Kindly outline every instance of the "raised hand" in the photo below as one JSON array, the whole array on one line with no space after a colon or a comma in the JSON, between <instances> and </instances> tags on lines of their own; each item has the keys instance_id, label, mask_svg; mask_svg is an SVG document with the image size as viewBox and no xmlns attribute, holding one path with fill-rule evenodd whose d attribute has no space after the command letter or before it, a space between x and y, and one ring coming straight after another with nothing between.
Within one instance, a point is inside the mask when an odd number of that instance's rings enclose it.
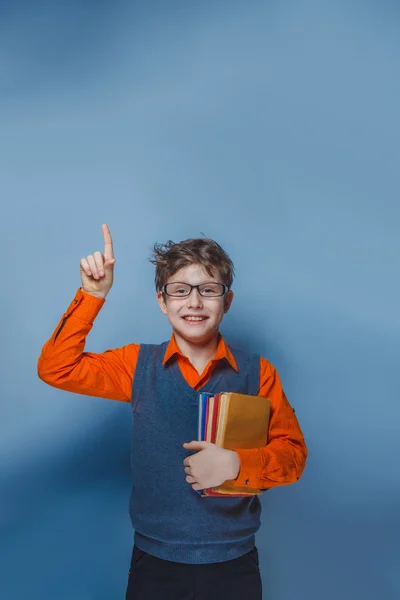
<instances>
[{"instance_id":1,"label":"raised hand","mask_svg":"<svg viewBox=\"0 0 400 600\"><path fill-rule=\"evenodd\" d=\"M104 255L99 251L80 260L80 271L83 291L101 298L105 298L113 285L114 265L116 261L114 257L112 240L109 228L106 224L102 224L102 228L104 240Z\"/></svg>"}]
</instances>

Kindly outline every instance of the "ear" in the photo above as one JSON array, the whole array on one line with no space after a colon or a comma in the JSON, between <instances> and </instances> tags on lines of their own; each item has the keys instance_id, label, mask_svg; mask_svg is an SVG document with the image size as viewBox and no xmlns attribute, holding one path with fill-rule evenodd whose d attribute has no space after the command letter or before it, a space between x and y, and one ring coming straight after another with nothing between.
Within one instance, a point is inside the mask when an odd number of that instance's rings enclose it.
<instances>
[{"instance_id":1,"label":"ear","mask_svg":"<svg viewBox=\"0 0 400 600\"><path fill-rule=\"evenodd\" d=\"M158 302L161 310L164 315L167 315L167 310L166 303L164 295L161 291L158 291L156 295L157 299Z\"/></svg>"},{"instance_id":2,"label":"ear","mask_svg":"<svg viewBox=\"0 0 400 600\"><path fill-rule=\"evenodd\" d=\"M232 290L230 290L225 294L224 301L224 313L227 313L229 310L231 305L234 298L234 294Z\"/></svg>"}]
</instances>

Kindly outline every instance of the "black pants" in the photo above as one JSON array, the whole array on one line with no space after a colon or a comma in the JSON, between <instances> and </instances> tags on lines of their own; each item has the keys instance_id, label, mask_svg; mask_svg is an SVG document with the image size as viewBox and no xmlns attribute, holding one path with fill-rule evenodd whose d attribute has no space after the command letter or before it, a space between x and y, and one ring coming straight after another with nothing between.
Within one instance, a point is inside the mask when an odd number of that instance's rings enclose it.
<instances>
[{"instance_id":1,"label":"black pants","mask_svg":"<svg viewBox=\"0 0 400 600\"><path fill-rule=\"evenodd\" d=\"M141 550L134 545L132 554L127 591L125 600L262 600L262 585L258 559L258 551L256 547L248 553L238 558L218 563L202 564L190 564L173 562L155 557Z\"/></svg>"}]
</instances>

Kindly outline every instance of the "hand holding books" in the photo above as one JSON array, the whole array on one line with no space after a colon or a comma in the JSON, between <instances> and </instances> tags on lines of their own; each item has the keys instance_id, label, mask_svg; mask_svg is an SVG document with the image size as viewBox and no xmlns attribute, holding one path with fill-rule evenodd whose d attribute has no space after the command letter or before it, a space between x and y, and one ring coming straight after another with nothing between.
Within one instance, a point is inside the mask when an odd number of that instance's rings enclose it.
<instances>
[{"instance_id":1,"label":"hand holding books","mask_svg":"<svg viewBox=\"0 0 400 600\"><path fill-rule=\"evenodd\" d=\"M219 486L227 480L234 479L237 477L240 467L240 460L236 452L228 450L207 441L193 441L182 445L187 449L197 451L197 453L184 459L184 468L187 475L186 481L191 484L195 491L199 491L203 488Z\"/></svg>"},{"instance_id":2,"label":"hand holding books","mask_svg":"<svg viewBox=\"0 0 400 600\"><path fill-rule=\"evenodd\" d=\"M218 394L200 393L199 398L198 425L198 441L206 441L226 450L256 448L265 446L267 442L270 408L270 402L267 398L236 393L222 393ZM236 485L234 480L237 475L219 485L207 487L201 490L201 496L240 496L259 495L262 491L245 485L241 486Z\"/></svg>"}]
</instances>

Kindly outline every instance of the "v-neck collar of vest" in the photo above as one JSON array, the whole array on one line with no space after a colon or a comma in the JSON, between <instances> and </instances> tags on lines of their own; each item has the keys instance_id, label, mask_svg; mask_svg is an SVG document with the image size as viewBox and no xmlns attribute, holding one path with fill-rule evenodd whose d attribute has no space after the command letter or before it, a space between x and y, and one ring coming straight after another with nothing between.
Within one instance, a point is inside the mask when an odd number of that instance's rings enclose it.
<instances>
[{"instance_id":1,"label":"v-neck collar of vest","mask_svg":"<svg viewBox=\"0 0 400 600\"><path fill-rule=\"evenodd\" d=\"M176 358L173 358L169 363L167 367L171 372L176 382L179 386L186 394L191 396L193 400L193 404L198 404L198 394L204 392L210 391L210 389L214 388L222 378L223 373L219 372L218 367L216 367L208 382L198 390L190 386L184 377L180 369ZM223 360L229 365L228 361L225 359L221 359Z\"/></svg>"}]
</instances>

